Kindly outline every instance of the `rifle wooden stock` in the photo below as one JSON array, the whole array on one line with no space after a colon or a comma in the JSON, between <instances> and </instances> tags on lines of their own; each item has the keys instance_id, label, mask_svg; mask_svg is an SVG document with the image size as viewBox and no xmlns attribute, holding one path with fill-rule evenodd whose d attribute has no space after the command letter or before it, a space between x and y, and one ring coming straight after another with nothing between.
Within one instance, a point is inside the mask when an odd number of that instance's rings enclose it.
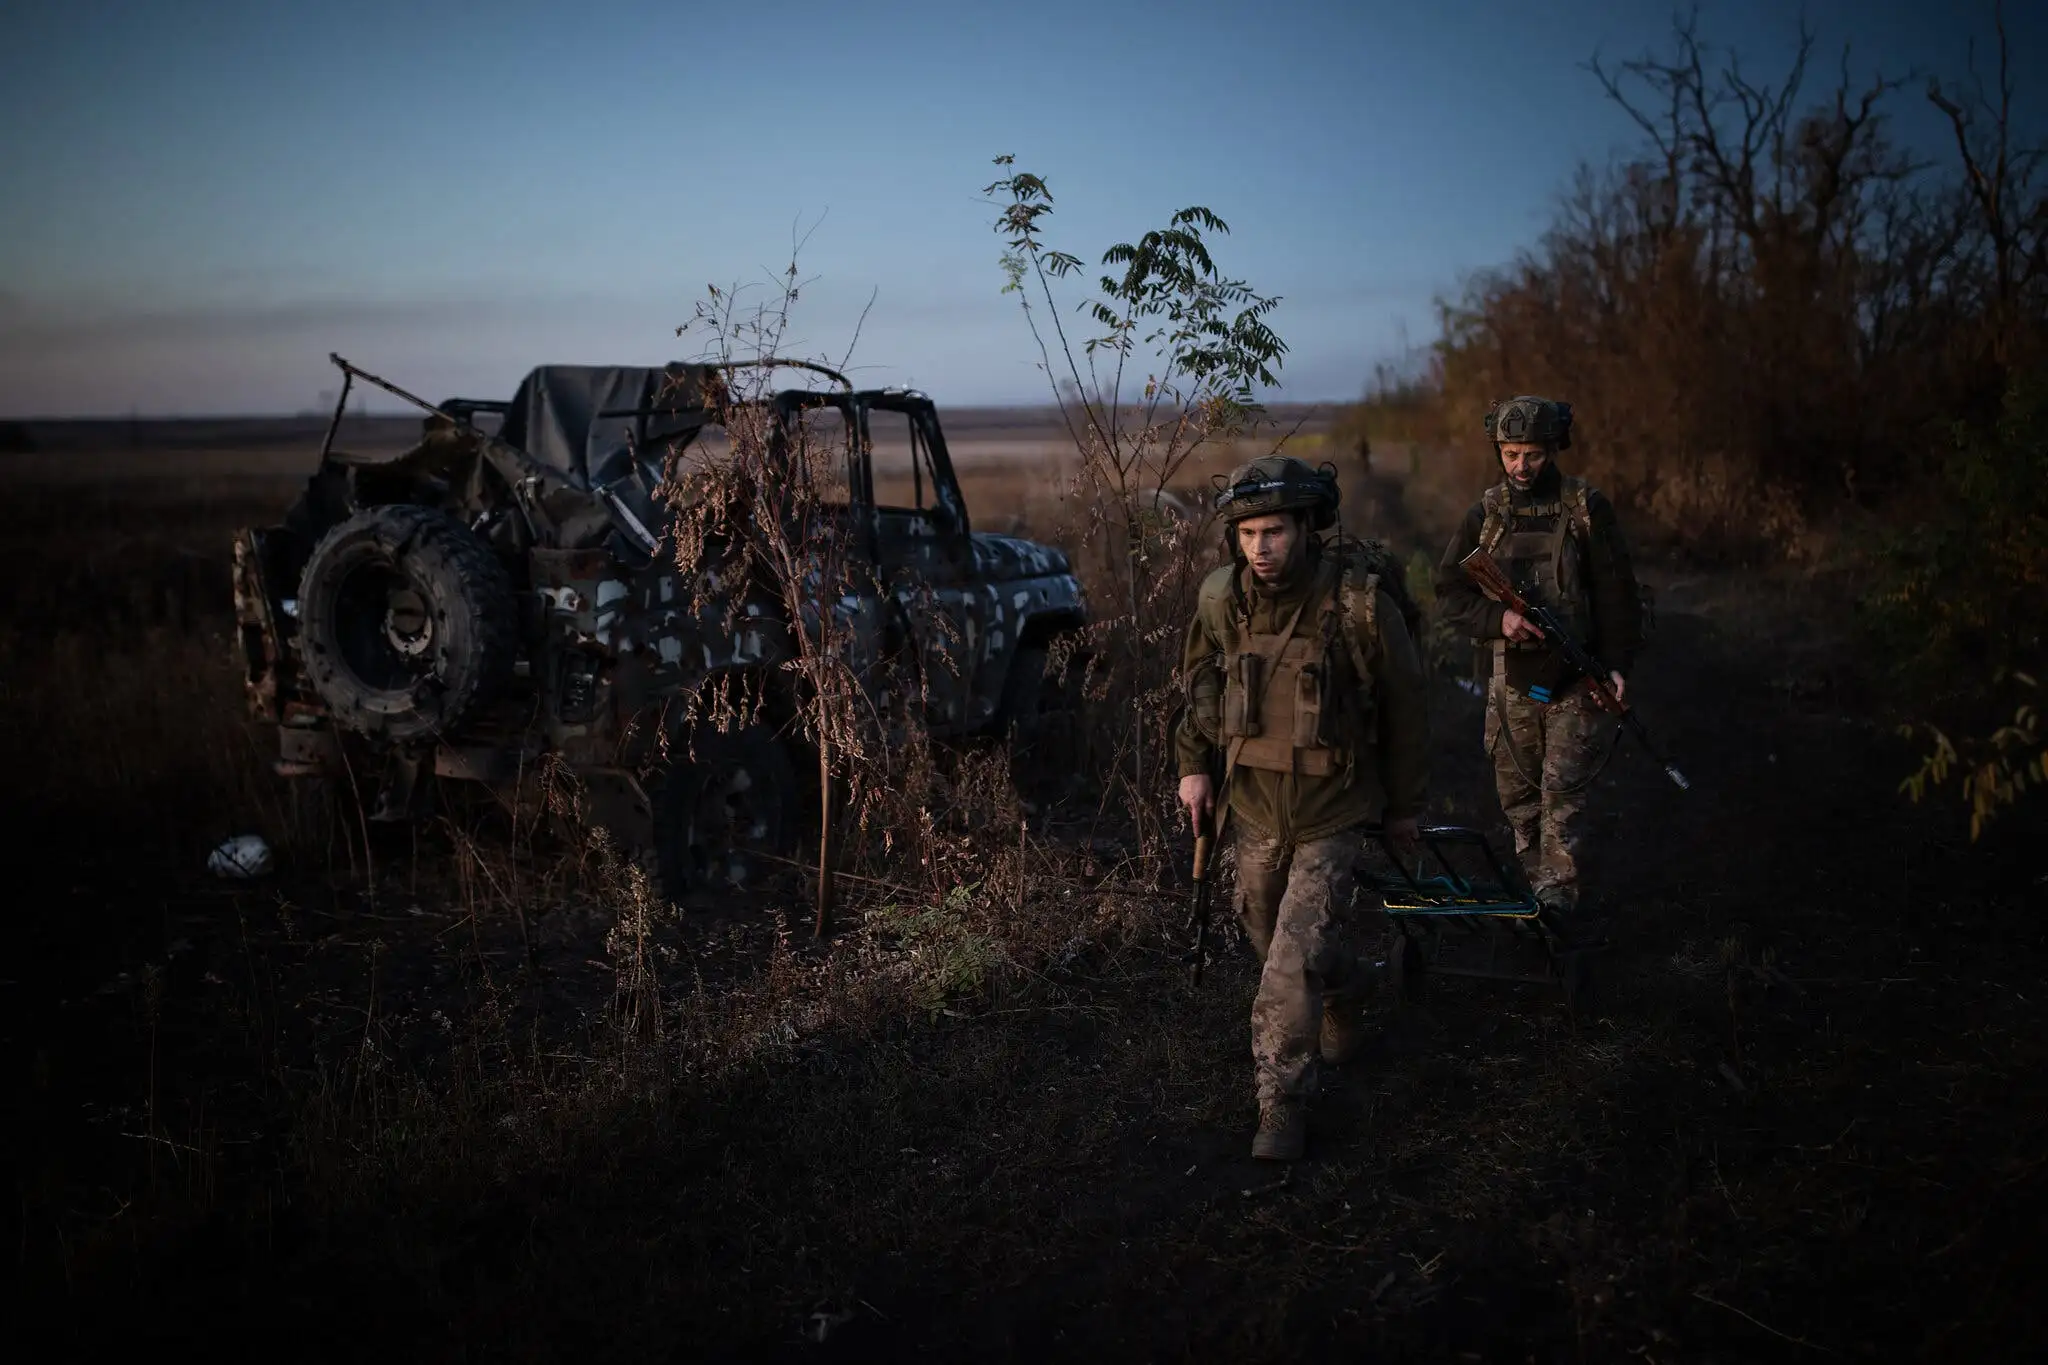
<instances>
[{"instance_id":1,"label":"rifle wooden stock","mask_svg":"<svg viewBox=\"0 0 2048 1365\"><path fill-rule=\"evenodd\" d=\"M1526 617L1531 615L1531 609L1499 565L1484 548L1476 548L1460 561L1460 567L1488 597Z\"/></svg>"}]
</instances>

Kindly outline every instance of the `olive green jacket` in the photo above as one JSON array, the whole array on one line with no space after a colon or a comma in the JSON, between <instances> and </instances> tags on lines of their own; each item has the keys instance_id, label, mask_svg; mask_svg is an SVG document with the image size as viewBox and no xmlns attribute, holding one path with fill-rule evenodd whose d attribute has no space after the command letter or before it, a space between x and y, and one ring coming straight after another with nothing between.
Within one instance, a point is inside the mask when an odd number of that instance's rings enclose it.
<instances>
[{"instance_id":1,"label":"olive green jacket","mask_svg":"<svg viewBox=\"0 0 2048 1365\"><path fill-rule=\"evenodd\" d=\"M1426 680L1416 646L1394 601L1382 590L1375 590L1371 607L1355 611L1352 627L1372 678L1372 739L1352 763L1325 778L1237 766L1230 778L1229 805L1232 816L1261 833L1298 842L1324 837L1370 820L1375 794L1384 797L1383 820L1419 817L1425 804L1430 734ZM1305 570L1273 592L1263 590L1248 568L1214 570L1203 603L1227 603L1229 575L1238 572L1249 613L1250 632L1276 632L1313 585L1314 573ZM1213 619L1217 610L1198 610L1185 635L1181 676L1193 679L1225 646L1227 623ZM1180 776L1221 773L1219 747L1204 735L1191 704L1175 732ZM1305 610L1293 630L1296 637L1315 635L1319 613Z\"/></svg>"}]
</instances>

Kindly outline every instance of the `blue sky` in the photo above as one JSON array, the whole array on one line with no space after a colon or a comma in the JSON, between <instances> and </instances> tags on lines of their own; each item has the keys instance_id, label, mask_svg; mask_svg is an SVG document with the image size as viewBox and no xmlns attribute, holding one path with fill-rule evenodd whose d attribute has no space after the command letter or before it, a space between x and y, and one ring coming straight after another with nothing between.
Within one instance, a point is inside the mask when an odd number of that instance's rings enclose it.
<instances>
[{"instance_id":1,"label":"blue sky","mask_svg":"<svg viewBox=\"0 0 2048 1365\"><path fill-rule=\"evenodd\" d=\"M501 4L16 0L0 65L0 416L285 412L311 407L334 382L330 350L427 396L503 396L537 362L652 363L697 355L699 340L674 336L708 286L760 282L789 264L793 237L808 232L792 351L839 358L873 297L852 361L862 383L914 383L949 404L1039 402L1049 393L1014 297L1003 297L987 185L1003 152L1050 182L1053 242L1090 262L1190 202L1212 207L1233 229L1215 248L1223 269L1284 300L1271 321L1291 347L1277 397L1301 401L1355 397L1375 363L1433 335L1433 298L1534 240L1577 163L1629 148L1636 134L1580 64L1597 50L1618 60L1664 42L1672 10L1617 0L1186 4L692 3ZM1857 67L1961 69L1968 31L1989 35L1990 2L1941 7L1817 0L1806 7L1827 58L1809 80L1817 94L1847 39ZM1788 57L1798 11L1768 0L1707 0L1702 30L1775 77ZM2010 6L2022 60L2048 57L2040 19ZM1917 92L1899 102L1910 134L1931 135Z\"/></svg>"}]
</instances>

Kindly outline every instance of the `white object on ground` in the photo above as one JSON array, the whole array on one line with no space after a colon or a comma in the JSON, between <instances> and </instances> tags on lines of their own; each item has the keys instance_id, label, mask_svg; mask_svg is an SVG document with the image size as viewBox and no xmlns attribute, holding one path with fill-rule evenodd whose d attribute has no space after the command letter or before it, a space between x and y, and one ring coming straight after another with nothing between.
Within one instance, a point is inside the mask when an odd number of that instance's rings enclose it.
<instances>
[{"instance_id":1,"label":"white object on ground","mask_svg":"<svg viewBox=\"0 0 2048 1365\"><path fill-rule=\"evenodd\" d=\"M223 878L248 879L263 876L272 870L273 860L270 848L259 835L243 835L229 839L212 851L207 864L210 871Z\"/></svg>"}]
</instances>

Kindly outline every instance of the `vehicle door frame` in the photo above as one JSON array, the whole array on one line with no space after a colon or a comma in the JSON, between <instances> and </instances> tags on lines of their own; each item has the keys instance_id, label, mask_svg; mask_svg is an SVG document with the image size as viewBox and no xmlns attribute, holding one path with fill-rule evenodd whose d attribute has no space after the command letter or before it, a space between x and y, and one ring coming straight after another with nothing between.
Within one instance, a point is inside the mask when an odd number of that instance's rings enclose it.
<instances>
[{"instance_id":1,"label":"vehicle door frame","mask_svg":"<svg viewBox=\"0 0 2048 1365\"><path fill-rule=\"evenodd\" d=\"M931 401L915 391L863 391L853 396L858 417L857 466L852 484L863 504L873 563L890 601L893 626L914 643L929 700L924 721L933 734L951 735L977 728L992 708L978 706L973 687L987 649L986 597L979 578L969 517ZM911 436L914 479L920 455L931 484L931 506L915 508L879 504L874 491L873 429L869 416L877 411L905 416ZM935 613L946 621L943 630L934 619Z\"/></svg>"}]
</instances>

